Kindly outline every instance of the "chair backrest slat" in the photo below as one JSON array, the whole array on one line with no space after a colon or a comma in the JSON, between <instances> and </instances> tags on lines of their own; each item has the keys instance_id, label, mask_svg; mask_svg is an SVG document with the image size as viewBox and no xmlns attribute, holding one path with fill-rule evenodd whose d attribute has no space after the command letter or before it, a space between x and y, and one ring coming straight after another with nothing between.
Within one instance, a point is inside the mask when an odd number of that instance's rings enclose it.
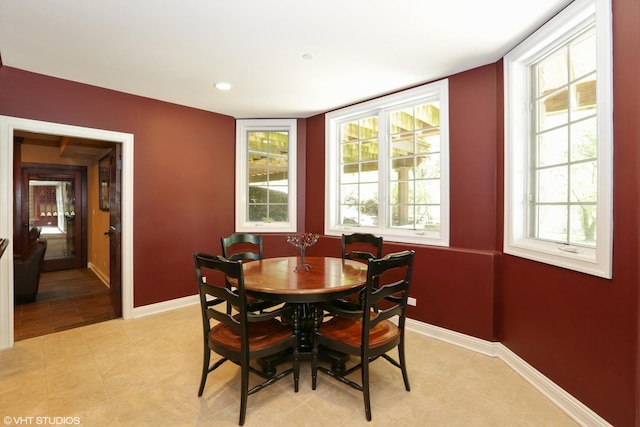
<instances>
[{"instance_id":1,"label":"chair backrest slat","mask_svg":"<svg viewBox=\"0 0 640 427\"><path fill-rule=\"evenodd\" d=\"M263 258L263 252L262 237L263 236L245 233L236 233L226 237L221 237L222 256L231 261L244 260L259 260Z\"/></svg>"},{"instance_id":2,"label":"chair backrest slat","mask_svg":"<svg viewBox=\"0 0 640 427\"><path fill-rule=\"evenodd\" d=\"M369 330L382 321L398 315L399 326L403 327L406 316L406 309L413 267L414 251L403 251L390 254L382 258L369 260L367 279L367 286L363 302L363 342L368 342Z\"/></svg>"},{"instance_id":3,"label":"chair backrest slat","mask_svg":"<svg viewBox=\"0 0 640 427\"><path fill-rule=\"evenodd\" d=\"M351 259L365 261L365 262L372 258L378 259L382 257L383 238L369 233L354 233L349 235L343 234L342 237L342 259Z\"/></svg>"}]
</instances>

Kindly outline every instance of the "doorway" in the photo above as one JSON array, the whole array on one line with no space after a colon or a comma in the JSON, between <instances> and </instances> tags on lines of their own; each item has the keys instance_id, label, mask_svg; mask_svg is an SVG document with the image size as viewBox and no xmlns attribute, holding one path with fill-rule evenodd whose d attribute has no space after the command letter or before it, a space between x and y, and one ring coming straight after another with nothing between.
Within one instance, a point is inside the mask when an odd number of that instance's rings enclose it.
<instances>
[{"instance_id":1,"label":"doorway","mask_svg":"<svg viewBox=\"0 0 640 427\"><path fill-rule=\"evenodd\" d=\"M21 227L21 237L14 236L15 241L21 240L22 248L27 248L34 237L39 236L39 238L47 241L47 249L45 253L43 268L44 272L82 268L87 266L87 245L88 241L87 230L87 168L83 166L74 166L50 164L28 163L22 162L22 181L19 190L22 196L15 198L16 204L20 203Z\"/></svg>"},{"instance_id":2,"label":"doorway","mask_svg":"<svg viewBox=\"0 0 640 427\"><path fill-rule=\"evenodd\" d=\"M13 181L21 178L13 161L13 139L16 132L33 132L54 135L65 135L76 138L82 138L121 144L122 156L120 164L122 176L121 203L122 223L117 225L116 229L120 233L122 269L121 279L122 283L122 318L127 319L133 318L133 135L125 133L10 117L0 115L0 204L6 206L5 214L0 219L0 236L13 236L16 223L21 227L19 215L15 213L13 195ZM13 265L11 257L5 256L0 260L0 348L6 348L13 345L14 312L13 307ZM13 250L14 241L9 243L9 250Z\"/></svg>"},{"instance_id":3,"label":"doorway","mask_svg":"<svg viewBox=\"0 0 640 427\"><path fill-rule=\"evenodd\" d=\"M109 228L110 211L118 208L120 203L114 203L112 209L100 203L104 184L108 191L109 178L100 177L100 159L115 151L118 144L63 136L15 131L14 164L20 165L21 179L15 181L15 212L20 214L21 226L14 229L14 242L22 242L28 254L36 240L46 242L39 284L33 301L18 300L14 306L14 341L21 340L112 319L121 316L120 268L110 274L111 254L120 250L119 244L114 251L110 251L110 237L104 234ZM88 243L91 247L92 259L87 263ZM87 209L88 204L94 208L90 214ZM87 185L88 174L93 184Z\"/></svg>"}]
</instances>

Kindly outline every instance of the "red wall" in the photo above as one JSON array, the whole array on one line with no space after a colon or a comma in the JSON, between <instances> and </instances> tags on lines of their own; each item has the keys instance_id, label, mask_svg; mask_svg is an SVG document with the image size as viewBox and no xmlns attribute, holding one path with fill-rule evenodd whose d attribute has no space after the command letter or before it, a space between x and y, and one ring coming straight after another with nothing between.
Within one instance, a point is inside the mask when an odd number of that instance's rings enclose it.
<instances>
[{"instance_id":1,"label":"red wall","mask_svg":"<svg viewBox=\"0 0 640 427\"><path fill-rule=\"evenodd\" d=\"M220 236L232 233L234 229L234 191L235 121L230 117L26 72L5 66L0 68L0 114L5 115L130 133L134 135L134 306L140 306L195 294L196 290L191 254L196 250L219 251Z\"/></svg>"}]
</instances>

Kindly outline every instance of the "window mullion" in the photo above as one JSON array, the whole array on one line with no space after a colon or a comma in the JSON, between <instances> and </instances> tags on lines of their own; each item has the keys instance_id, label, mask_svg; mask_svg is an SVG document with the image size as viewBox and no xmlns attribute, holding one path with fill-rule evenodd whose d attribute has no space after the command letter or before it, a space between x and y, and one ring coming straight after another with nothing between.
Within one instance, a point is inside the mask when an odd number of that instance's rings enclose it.
<instances>
[{"instance_id":1,"label":"window mullion","mask_svg":"<svg viewBox=\"0 0 640 427\"><path fill-rule=\"evenodd\" d=\"M379 193L378 202L378 226L385 229L390 226L389 215L389 180L388 165L390 157L389 127L387 111L383 110L378 112L379 128L378 138L379 152L383 154L378 157L379 184L378 189Z\"/></svg>"},{"instance_id":2,"label":"window mullion","mask_svg":"<svg viewBox=\"0 0 640 427\"><path fill-rule=\"evenodd\" d=\"M526 186L528 193L526 199L528 217L527 222L528 226L526 232L529 237L536 237L538 233L537 213L539 201L538 186L538 158L539 154L538 139L538 129L536 125L538 122L539 110L537 92L538 94L538 87L539 77L536 73L534 85L530 73L526 73L526 83L523 87L528 89L528 96L524 99L529 99L528 106L529 107L528 114L530 118L527 135L529 139L528 143L529 148L528 152L527 165L529 172Z\"/></svg>"}]
</instances>

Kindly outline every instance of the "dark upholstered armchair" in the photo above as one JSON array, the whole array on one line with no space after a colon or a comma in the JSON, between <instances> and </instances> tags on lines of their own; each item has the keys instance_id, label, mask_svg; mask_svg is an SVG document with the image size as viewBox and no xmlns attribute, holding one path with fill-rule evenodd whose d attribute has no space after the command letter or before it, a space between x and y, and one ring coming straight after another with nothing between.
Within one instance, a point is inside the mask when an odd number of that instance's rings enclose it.
<instances>
[{"instance_id":1,"label":"dark upholstered armchair","mask_svg":"<svg viewBox=\"0 0 640 427\"><path fill-rule=\"evenodd\" d=\"M40 237L42 229L42 227L38 226L33 226L29 228L29 244L33 243L35 241Z\"/></svg>"},{"instance_id":2,"label":"dark upholstered armchair","mask_svg":"<svg viewBox=\"0 0 640 427\"><path fill-rule=\"evenodd\" d=\"M27 249L23 254L14 256L14 298L15 304L21 304L34 302L38 291L40 276L42 270L42 266L47 244L46 240L35 240Z\"/></svg>"}]
</instances>

